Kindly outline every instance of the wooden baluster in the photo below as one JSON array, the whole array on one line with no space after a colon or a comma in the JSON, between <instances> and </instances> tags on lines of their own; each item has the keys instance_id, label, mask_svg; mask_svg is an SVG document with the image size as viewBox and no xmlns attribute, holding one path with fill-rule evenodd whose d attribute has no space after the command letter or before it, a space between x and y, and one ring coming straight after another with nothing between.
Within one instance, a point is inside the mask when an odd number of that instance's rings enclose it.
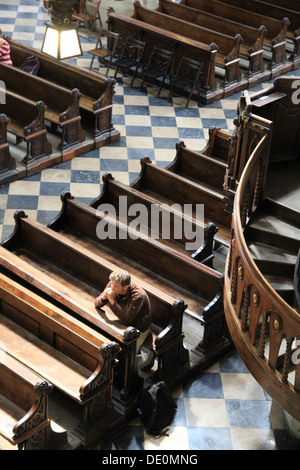
<instances>
[{"instance_id":1,"label":"wooden baluster","mask_svg":"<svg viewBox=\"0 0 300 470\"><path fill-rule=\"evenodd\" d=\"M250 294L251 286L249 286L244 289L244 296L242 309L241 322L241 327L242 331L247 331L248 329L248 313L250 302Z\"/></svg>"},{"instance_id":2,"label":"wooden baluster","mask_svg":"<svg viewBox=\"0 0 300 470\"><path fill-rule=\"evenodd\" d=\"M244 228L246 224L248 211L249 207L250 193L250 181L248 181L246 191L244 197L242 209L241 218L242 227Z\"/></svg>"},{"instance_id":3,"label":"wooden baluster","mask_svg":"<svg viewBox=\"0 0 300 470\"><path fill-rule=\"evenodd\" d=\"M266 340L268 332L268 318L269 316L267 312L263 312L262 317L263 317L260 334L259 340L258 351L258 355L260 358L264 358L265 354L265 348Z\"/></svg>"},{"instance_id":4,"label":"wooden baluster","mask_svg":"<svg viewBox=\"0 0 300 470\"><path fill-rule=\"evenodd\" d=\"M261 159L260 162L260 167L257 176L255 186L254 194L254 198L253 203L256 208L260 203L262 198L262 192L263 188L262 188L264 173L263 161Z\"/></svg>"},{"instance_id":5,"label":"wooden baluster","mask_svg":"<svg viewBox=\"0 0 300 470\"><path fill-rule=\"evenodd\" d=\"M227 274L230 279L232 263L232 259L235 243L234 235L234 231L232 228L231 233L231 241L229 253L228 262L228 269Z\"/></svg>"},{"instance_id":6,"label":"wooden baluster","mask_svg":"<svg viewBox=\"0 0 300 470\"><path fill-rule=\"evenodd\" d=\"M237 286L238 268L238 259L239 259L238 257L235 261L233 269L231 284L231 302L232 304L236 304L237 292Z\"/></svg>"},{"instance_id":7,"label":"wooden baluster","mask_svg":"<svg viewBox=\"0 0 300 470\"><path fill-rule=\"evenodd\" d=\"M286 340L286 350L284 356L283 366L282 371L282 382L286 384L288 383L288 375L289 369L291 362L291 356L292 352L291 348L294 337L287 337Z\"/></svg>"}]
</instances>

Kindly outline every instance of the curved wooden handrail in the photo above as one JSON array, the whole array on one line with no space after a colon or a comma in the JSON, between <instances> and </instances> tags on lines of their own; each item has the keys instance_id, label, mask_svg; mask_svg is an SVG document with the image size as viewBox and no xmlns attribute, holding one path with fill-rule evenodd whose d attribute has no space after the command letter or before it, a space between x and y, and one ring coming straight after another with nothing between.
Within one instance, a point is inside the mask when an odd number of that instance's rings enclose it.
<instances>
[{"instance_id":1,"label":"curved wooden handrail","mask_svg":"<svg viewBox=\"0 0 300 470\"><path fill-rule=\"evenodd\" d=\"M262 187L261 183L266 169L265 157L268 140L268 135L264 135L255 148L245 167L236 192L232 219L231 244L226 264L224 280L224 305L227 324L233 340L238 351L250 372L266 392L285 410L296 419L300 421L300 315L280 297L262 275L251 256L244 235L244 227L261 200L262 194Z\"/></svg>"}]
</instances>

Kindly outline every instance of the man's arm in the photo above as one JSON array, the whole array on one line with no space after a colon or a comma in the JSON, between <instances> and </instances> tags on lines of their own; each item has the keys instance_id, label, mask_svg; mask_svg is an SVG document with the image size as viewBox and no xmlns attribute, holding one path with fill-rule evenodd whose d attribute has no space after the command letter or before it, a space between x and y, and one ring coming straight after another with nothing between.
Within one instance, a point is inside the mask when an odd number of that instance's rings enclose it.
<instances>
[{"instance_id":1,"label":"man's arm","mask_svg":"<svg viewBox=\"0 0 300 470\"><path fill-rule=\"evenodd\" d=\"M130 325L132 321L138 314L140 310L142 305L143 299L140 295L136 294L135 293L132 297L131 301L127 308L123 308L116 302L112 304L112 303L109 304L110 308L115 315L126 325Z\"/></svg>"}]
</instances>

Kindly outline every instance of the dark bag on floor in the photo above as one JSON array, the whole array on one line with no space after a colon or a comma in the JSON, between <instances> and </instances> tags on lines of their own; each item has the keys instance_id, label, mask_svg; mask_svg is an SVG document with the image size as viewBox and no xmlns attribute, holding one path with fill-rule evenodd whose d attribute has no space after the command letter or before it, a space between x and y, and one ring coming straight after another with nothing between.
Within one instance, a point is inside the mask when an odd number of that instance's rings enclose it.
<instances>
[{"instance_id":1,"label":"dark bag on floor","mask_svg":"<svg viewBox=\"0 0 300 470\"><path fill-rule=\"evenodd\" d=\"M32 56L28 56L22 64L21 63L20 69L29 73L33 75L37 75L39 70L40 64L40 63L37 57L33 55Z\"/></svg>"},{"instance_id":2,"label":"dark bag on floor","mask_svg":"<svg viewBox=\"0 0 300 470\"><path fill-rule=\"evenodd\" d=\"M175 415L177 407L176 403L167 388L165 382L161 381L153 385L143 393L139 410L140 418L145 429L148 433L155 436L168 435L166 427L171 423Z\"/></svg>"}]
</instances>

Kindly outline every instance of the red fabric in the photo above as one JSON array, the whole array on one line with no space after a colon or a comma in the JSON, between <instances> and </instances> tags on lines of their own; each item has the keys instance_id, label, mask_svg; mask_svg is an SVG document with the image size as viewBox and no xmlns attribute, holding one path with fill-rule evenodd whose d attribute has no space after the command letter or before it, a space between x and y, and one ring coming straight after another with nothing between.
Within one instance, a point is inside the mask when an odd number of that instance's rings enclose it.
<instances>
[{"instance_id":1,"label":"red fabric","mask_svg":"<svg viewBox=\"0 0 300 470\"><path fill-rule=\"evenodd\" d=\"M7 41L3 41L5 42L0 46L0 62L4 63L4 64L12 66L12 62L10 56L10 46L8 42Z\"/></svg>"}]
</instances>

